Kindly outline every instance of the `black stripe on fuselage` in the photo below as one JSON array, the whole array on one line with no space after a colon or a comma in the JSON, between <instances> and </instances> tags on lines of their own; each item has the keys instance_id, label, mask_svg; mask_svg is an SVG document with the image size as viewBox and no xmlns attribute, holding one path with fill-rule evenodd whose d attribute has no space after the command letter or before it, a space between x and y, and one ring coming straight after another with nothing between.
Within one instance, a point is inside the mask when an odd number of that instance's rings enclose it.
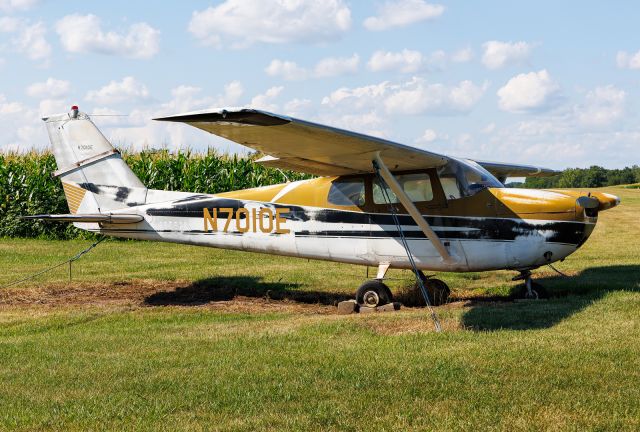
<instances>
[{"instance_id":1,"label":"black stripe on fuselage","mask_svg":"<svg viewBox=\"0 0 640 432\"><path fill-rule=\"evenodd\" d=\"M147 208L146 213L151 216L186 218L202 218L204 209L210 210L228 208L234 209L231 217L235 217L238 209L245 208L247 204L256 204L273 209L286 208L289 212L281 214L285 219L303 222L311 221L332 224L351 224L376 225L383 227L383 231L375 230L346 230L336 229L313 231L299 231L295 235L310 237L400 237L392 214L363 213L333 209L307 209L299 206L269 203L223 198L198 197L188 202L175 203L170 207ZM593 230L594 224L559 221L543 221L536 223L530 223L522 219L490 217L482 217L430 216L423 216L440 238L447 239L472 240L500 240L511 241L517 238L538 235L544 236L546 242L578 245L583 243ZM398 219L407 238L426 238L422 232L416 229L418 224L408 215L398 215ZM239 218L244 218L246 214L240 213ZM445 228L461 228L458 230L450 230ZM226 219L227 214L223 212Z\"/></svg>"}]
</instances>

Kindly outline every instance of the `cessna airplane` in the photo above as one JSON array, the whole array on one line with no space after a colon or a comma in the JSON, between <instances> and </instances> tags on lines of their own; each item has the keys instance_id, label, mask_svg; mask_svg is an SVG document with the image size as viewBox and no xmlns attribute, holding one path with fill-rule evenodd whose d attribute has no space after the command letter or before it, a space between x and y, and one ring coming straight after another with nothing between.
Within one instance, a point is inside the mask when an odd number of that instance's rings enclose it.
<instances>
[{"instance_id":1,"label":"cessna airplane","mask_svg":"<svg viewBox=\"0 0 640 432\"><path fill-rule=\"evenodd\" d=\"M552 170L531 166L477 161L451 157L348 131L253 109L240 108L198 111L155 120L185 123L266 154L256 162L265 166L314 174L317 178L239 191L211 194L146 189L86 114L73 107L70 112L44 118L58 168L54 175L61 179L71 214L32 216L28 218L70 222L80 229L117 237L170 242L334 261L378 267L377 278L364 283L357 291L357 301L371 307L392 301L392 294L383 281L388 268L412 269L423 276L432 305L444 302L450 291L441 280L424 277L423 271L463 272L505 269L518 271L525 282L525 295L536 298L543 290L531 281L531 270L567 257L585 242L594 229L599 212L620 204L618 197L600 192L586 194L570 190L537 190L505 188L502 182L508 177L545 176L557 174Z\"/></svg>"}]
</instances>

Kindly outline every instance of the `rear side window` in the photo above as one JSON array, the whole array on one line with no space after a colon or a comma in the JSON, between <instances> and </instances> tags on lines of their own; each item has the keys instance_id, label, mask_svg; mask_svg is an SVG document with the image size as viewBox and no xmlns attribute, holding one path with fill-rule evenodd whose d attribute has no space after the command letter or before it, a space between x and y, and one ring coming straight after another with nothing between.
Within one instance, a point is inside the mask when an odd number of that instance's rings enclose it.
<instances>
[{"instance_id":1,"label":"rear side window","mask_svg":"<svg viewBox=\"0 0 640 432\"><path fill-rule=\"evenodd\" d=\"M411 174L396 175L396 179L405 192L413 202L425 202L433 200L433 193L430 176L426 173L417 173ZM373 184L373 200L375 204L385 204L389 202L387 201L384 191L392 203L399 203L398 199L387 185L384 190L380 182L377 178Z\"/></svg>"},{"instance_id":2,"label":"rear side window","mask_svg":"<svg viewBox=\"0 0 640 432\"><path fill-rule=\"evenodd\" d=\"M365 203L365 184L364 179L358 178L352 179L345 179L332 182L328 197L329 203L342 206L363 206Z\"/></svg>"}]
</instances>

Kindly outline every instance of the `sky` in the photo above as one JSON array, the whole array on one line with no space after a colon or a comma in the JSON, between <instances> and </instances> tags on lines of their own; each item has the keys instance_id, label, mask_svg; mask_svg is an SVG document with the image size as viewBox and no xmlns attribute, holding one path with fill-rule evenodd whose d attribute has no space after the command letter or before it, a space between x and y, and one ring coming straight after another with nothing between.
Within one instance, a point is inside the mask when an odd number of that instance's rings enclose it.
<instances>
[{"instance_id":1,"label":"sky","mask_svg":"<svg viewBox=\"0 0 640 432\"><path fill-rule=\"evenodd\" d=\"M79 105L117 147L160 148L246 153L248 149L185 125L154 122L152 118L208 108L246 106L373 135L435 152L476 159L540 165L553 168L600 166L619 168L640 163L640 125L638 111L640 91L640 3L625 1L447 1L403 0L359 1L335 0L249 0L157 2L109 1L0 0L0 151L22 151L46 148L49 144L41 117Z\"/></svg>"}]
</instances>

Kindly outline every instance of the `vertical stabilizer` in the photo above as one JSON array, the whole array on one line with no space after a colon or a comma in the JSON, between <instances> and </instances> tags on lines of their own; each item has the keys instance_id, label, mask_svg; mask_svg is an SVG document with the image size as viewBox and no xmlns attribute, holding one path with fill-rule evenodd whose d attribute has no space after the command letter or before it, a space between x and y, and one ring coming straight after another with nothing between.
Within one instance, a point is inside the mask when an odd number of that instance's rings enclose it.
<instances>
[{"instance_id":1,"label":"vertical stabilizer","mask_svg":"<svg viewBox=\"0 0 640 432\"><path fill-rule=\"evenodd\" d=\"M87 115L81 112L74 106L70 112L42 118L45 122L58 169L54 174L61 179L71 213L92 213L118 209L145 203L147 189L122 159L119 152L113 147Z\"/></svg>"}]
</instances>

